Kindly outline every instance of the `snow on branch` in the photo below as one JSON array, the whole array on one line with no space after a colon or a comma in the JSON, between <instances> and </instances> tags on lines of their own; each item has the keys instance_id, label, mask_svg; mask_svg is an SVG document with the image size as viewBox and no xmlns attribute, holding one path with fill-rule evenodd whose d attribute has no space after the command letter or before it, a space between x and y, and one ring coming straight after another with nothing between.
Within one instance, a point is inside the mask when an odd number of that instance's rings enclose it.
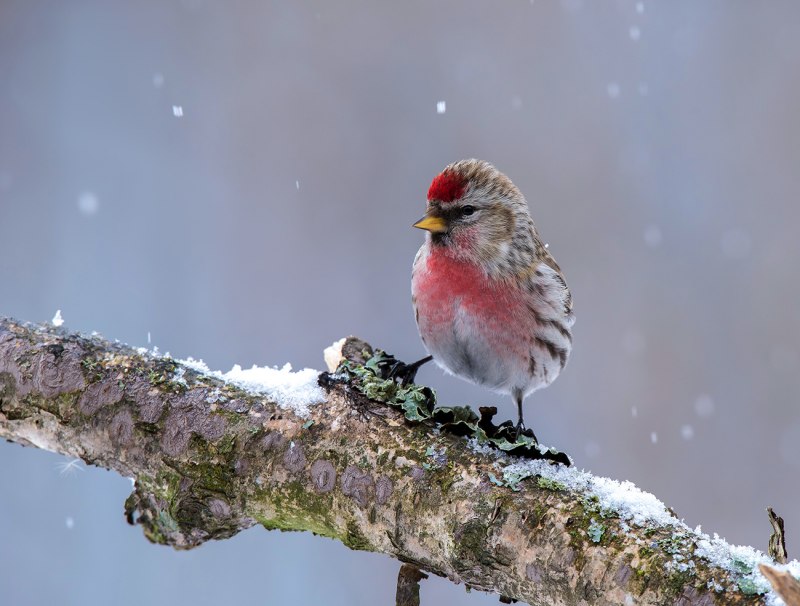
<instances>
[{"instance_id":1,"label":"snow on branch","mask_svg":"<svg viewBox=\"0 0 800 606\"><path fill-rule=\"evenodd\" d=\"M534 604L781 604L758 567L761 563L794 577L800 576L800 563L778 564L756 549L728 545L723 539L690 528L659 501L630 483L602 478L564 464L566 456L551 449L509 442L490 421L491 413L483 409L481 417L465 409L433 409L430 390L419 386L399 386L381 374L388 357L353 338L326 353L331 373L236 367L228 373L213 372L200 362L178 360L58 328L37 326L0 318L0 436L20 444L39 447L111 469L135 479L135 490L125 503L128 522L140 524L149 540L186 550L211 539L224 539L256 524L268 529L308 531L339 540L352 549L380 552L472 588L497 593L506 602L518 600Z\"/></svg>"}]
</instances>

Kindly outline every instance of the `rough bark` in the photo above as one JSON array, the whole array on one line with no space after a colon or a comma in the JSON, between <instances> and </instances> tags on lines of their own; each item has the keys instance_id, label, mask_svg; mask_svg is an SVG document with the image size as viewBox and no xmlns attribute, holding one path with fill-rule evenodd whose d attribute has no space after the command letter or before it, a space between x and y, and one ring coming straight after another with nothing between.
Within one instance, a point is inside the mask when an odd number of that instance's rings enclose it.
<instances>
[{"instance_id":1,"label":"rough bark","mask_svg":"<svg viewBox=\"0 0 800 606\"><path fill-rule=\"evenodd\" d=\"M436 430L430 423L409 424L400 412L338 383L329 388L326 401L312 408L311 419L303 419L263 398L188 369L171 359L154 357L103 339L0 319L0 436L15 442L58 452L136 479L134 491L126 503L129 522L140 524L149 540L185 550L211 539L224 539L256 524L268 529L307 531L338 539L350 548L384 553L450 580L512 599L538 605L617 604L764 604L764 596L740 591L729 573L695 557L696 567L683 572L670 565L677 553L688 559L694 555L691 537L676 538L670 528L630 526L613 517L603 518L600 536L589 531L599 512L586 498L548 481L524 480L516 490L495 483L496 458L470 448L465 439Z\"/></svg>"},{"instance_id":2,"label":"rough bark","mask_svg":"<svg viewBox=\"0 0 800 606\"><path fill-rule=\"evenodd\" d=\"M771 557L779 563L785 564L788 560L788 556L785 544L785 531L783 518L774 513L772 508L768 506L767 511L769 520L772 527L772 532L769 541L768 551Z\"/></svg>"}]
</instances>

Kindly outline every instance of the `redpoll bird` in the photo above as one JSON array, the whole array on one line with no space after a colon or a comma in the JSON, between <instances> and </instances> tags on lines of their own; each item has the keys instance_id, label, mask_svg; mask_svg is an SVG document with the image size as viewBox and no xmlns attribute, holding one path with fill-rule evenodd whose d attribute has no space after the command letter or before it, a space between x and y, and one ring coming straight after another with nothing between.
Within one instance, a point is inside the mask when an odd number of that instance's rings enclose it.
<instances>
[{"instance_id":1,"label":"redpoll bird","mask_svg":"<svg viewBox=\"0 0 800 606\"><path fill-rule=\"evenodd\" d=\"M433 181L428 192L427 214L413 226L429 231L414 261L412 276L412 301L421 338L434 361L447 372L513 397L518 407L518 433L524 430L522 403L528 394L551 383L564 368L571 350L572 300L561 270L540 239L523 196L511 180L487 162L471 159L450 164Z\"/></svg>"}]
</instances>

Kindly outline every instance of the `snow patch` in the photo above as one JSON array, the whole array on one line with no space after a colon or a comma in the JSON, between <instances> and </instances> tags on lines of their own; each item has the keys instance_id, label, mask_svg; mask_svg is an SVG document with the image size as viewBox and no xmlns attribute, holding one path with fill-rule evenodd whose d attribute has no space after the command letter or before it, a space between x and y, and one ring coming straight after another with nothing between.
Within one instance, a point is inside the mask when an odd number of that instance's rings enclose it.
<instances>
[{"instance_id":1,"label":"snow patch","mask_svg":"<svg viewBox=\"0 0 800 606\"><path fill-rule=\"evenodd\" d=\"M310 407L325 401L325 395L318 383L319 371L307 368L293 373L291 364L287 363L281 369L255 366L245 370L238 364L226 373L210 370L203 361L190 358L178 362L201 374L225 381L245 390L265 396L282 408L287 409L304 418L310 414ZM175 380L184 379L182 373Z\"/></svg>"}]
</instances>

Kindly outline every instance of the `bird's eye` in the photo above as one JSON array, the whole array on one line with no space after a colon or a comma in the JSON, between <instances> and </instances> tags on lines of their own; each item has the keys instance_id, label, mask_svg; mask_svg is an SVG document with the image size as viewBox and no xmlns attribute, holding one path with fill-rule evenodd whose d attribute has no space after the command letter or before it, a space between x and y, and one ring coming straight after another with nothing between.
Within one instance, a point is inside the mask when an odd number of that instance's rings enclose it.
<instances>
[{"instance_id":1,"label":"bird's eye","mask_svg":"<svg viewBox=\"0 0 800 606\"><path fill-rule=\"evenodd\" d=\"M473 206L469 205L462 207L462 215L465 216L469 216L475 213L477 209Z\"/></svg>"}]
</instances>

